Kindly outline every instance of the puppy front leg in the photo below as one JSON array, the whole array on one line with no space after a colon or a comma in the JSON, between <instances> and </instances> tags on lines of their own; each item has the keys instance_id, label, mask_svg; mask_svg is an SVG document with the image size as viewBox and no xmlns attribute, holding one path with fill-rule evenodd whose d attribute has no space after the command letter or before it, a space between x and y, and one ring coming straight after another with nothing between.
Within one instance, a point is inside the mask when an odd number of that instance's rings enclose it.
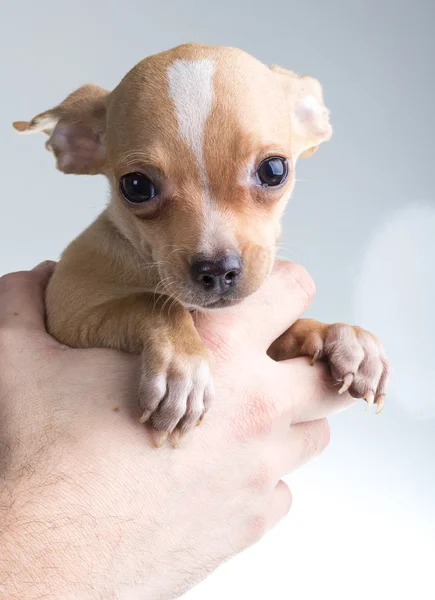
<instances>
[{"instance_id":1,"label":"puppy front leg","mask_svg":"<svg viewBox=\"0 0 435 600\"><path fill-rule=\"evenodd\" d=\"M341 323L329 325L312 319L299 319L291 328L285 332L273 343L268 352L269 356L275 360L279 361L304 356L310 357L313 365L318 359L324 360L328 364L331 374L335 381L342 384L339 393L349 392L354 398L365 398L369 408L373 403L377 404L377 413L382 412L389 374L389 364L381 343L374 335L356 326L351 326Z\"/></svg>"},{"instance_id":2,"label":"puppy front leg","mask_svg":"<svg viewBox=\"0 0 435 600\"><path fill-rule=\"evenodd\" d=\"M161 432L160 445L177 429L177 434L183 434L194 426L202 417L209 404L213 391L213 382L209 366L208 353L195 328L190 313L180 304L171 299L148 294L140 294L117 300L112 300L97 306L85 316L81 314L73 315L74 322L69 321L69 330L76 338L65 337L65 332L52 331L56 338L77 347L107 347L123 350L141 355L141 373L139 385L139 402L143 411L142 422L149 421L156 430Z\"/></svg>"}]
</instances>

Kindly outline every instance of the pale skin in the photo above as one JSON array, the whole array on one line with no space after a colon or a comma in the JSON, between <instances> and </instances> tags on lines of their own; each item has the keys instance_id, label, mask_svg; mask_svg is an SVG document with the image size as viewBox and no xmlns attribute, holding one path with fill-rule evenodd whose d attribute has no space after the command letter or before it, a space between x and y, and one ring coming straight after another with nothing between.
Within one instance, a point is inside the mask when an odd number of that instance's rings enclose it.
<instances>
[{"instance_id":1,"label":"pale skin","mask_svg":"<svg viewBox=\"0 0 435 600\"><path fill-rule=\"evenodd\" d=\"M323 364L312 365L304 358L276 363L266 354L269 347L304 311L314 296L313 282L302 268L289 264L279 264L265 286L237 307L197 318L198 333L212 352L217 396L200 426L184 437L179 447L154 448L150 428L140 424L135 389L139 358L110 350L77 350L60 345L45 333L43 291L53 267L46 263L32 271L13 274L0 279L0 426L2 477L0 488L0 596L10 599L167 599L176 597L210 574L223 561L255 542L289 512L292 496L282 477L322 452L329 440L328 415L349 405L353 399L346 393L339 395Z\"/></svg>"}]
</instances>

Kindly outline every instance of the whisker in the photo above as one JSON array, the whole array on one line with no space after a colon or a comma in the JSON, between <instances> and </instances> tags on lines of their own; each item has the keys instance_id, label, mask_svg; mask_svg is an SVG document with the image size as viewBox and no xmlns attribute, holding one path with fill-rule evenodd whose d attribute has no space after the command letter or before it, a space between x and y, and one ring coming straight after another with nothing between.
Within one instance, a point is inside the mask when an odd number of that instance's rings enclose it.
<instances>
[{"instance_id":1,"label":"whisker","mask_svg":"<svg viewBox=\"0 0 435 600\"><path fill-rule=\"evenodd\" d=\"M166 300L164 301L162 306L161 308L162 312L164 311L166 306L169 302L173 300L172 296L167 296Z\"/></svg>"},{"instance_id":2,"label":"whisker","mask_svg":"<svg viewBox=\"0 0 435 600\"><path fill-rule=\"evenodd\" d=\"M169 308L168 313L169 317L170 315L170 314L175 305L178 304L181 297L181 294L178 294L174 299L173 297L173 302Z\"/></svg>"}]
</instances>

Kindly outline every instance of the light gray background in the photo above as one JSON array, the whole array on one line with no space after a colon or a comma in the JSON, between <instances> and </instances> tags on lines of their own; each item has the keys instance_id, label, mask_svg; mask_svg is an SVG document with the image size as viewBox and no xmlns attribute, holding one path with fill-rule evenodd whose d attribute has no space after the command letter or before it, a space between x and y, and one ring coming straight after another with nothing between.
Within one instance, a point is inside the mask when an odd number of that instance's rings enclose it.
<instances>
[{"instance_id":1,"label":"light gray background","mask_svg":"<svg viewBox=\"0 0 435 600\"><path fill-rule=\"evenodd\" d=\"M0 151L2 186L0 197L0 273L29 267L46 258L56 258L65 245L92 220L104 204L107 193L103 178L67 177L55 172L53 159L43 148L43 136L19 137L12 132L11 120L27 119L59 102L71 91L88 80L111 89L139 59L187 41L239 46L267 63L276 63L321 79L335 134L312 159L298 163L298 184L286 216L281 255L306 265L317 283L318 295L309 313L324 321L355 321L380 333L391 356L395 375L387 406L381 417L365 413L362 402L332 419L332 442L322 457L289 479L295 502L289 518L257 546L226 566L188 595L192 598L265 598L309 600L316 598L434 598L435 521L434 516L435 474L434 321L435 196L433 190L435 7L433 0L295 1L221 0L213 4L195 1L77 0L73 2L16 0L0 7L1 92Z\"/></svg>"}]
</instances>

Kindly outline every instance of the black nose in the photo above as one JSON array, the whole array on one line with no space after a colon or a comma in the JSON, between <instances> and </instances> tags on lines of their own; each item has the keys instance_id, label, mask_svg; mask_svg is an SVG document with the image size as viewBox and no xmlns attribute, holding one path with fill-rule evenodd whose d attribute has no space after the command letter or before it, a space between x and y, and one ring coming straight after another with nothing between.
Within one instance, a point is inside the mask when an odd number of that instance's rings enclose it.
<instances>
[{"instance_id":1,"label":"black nose","mask_svg":"<svg viewBox=\"0 0 435 600\"><path fill-rule=\"evenodd\" d=\"M242 262L240 256L236 255L230 255L212 260L205 260L201 257L194 258L191 264L190 270L192 279L207 291L217 293L224 293L235 286L242 271Z\"/></svg>"}]
</instances>

